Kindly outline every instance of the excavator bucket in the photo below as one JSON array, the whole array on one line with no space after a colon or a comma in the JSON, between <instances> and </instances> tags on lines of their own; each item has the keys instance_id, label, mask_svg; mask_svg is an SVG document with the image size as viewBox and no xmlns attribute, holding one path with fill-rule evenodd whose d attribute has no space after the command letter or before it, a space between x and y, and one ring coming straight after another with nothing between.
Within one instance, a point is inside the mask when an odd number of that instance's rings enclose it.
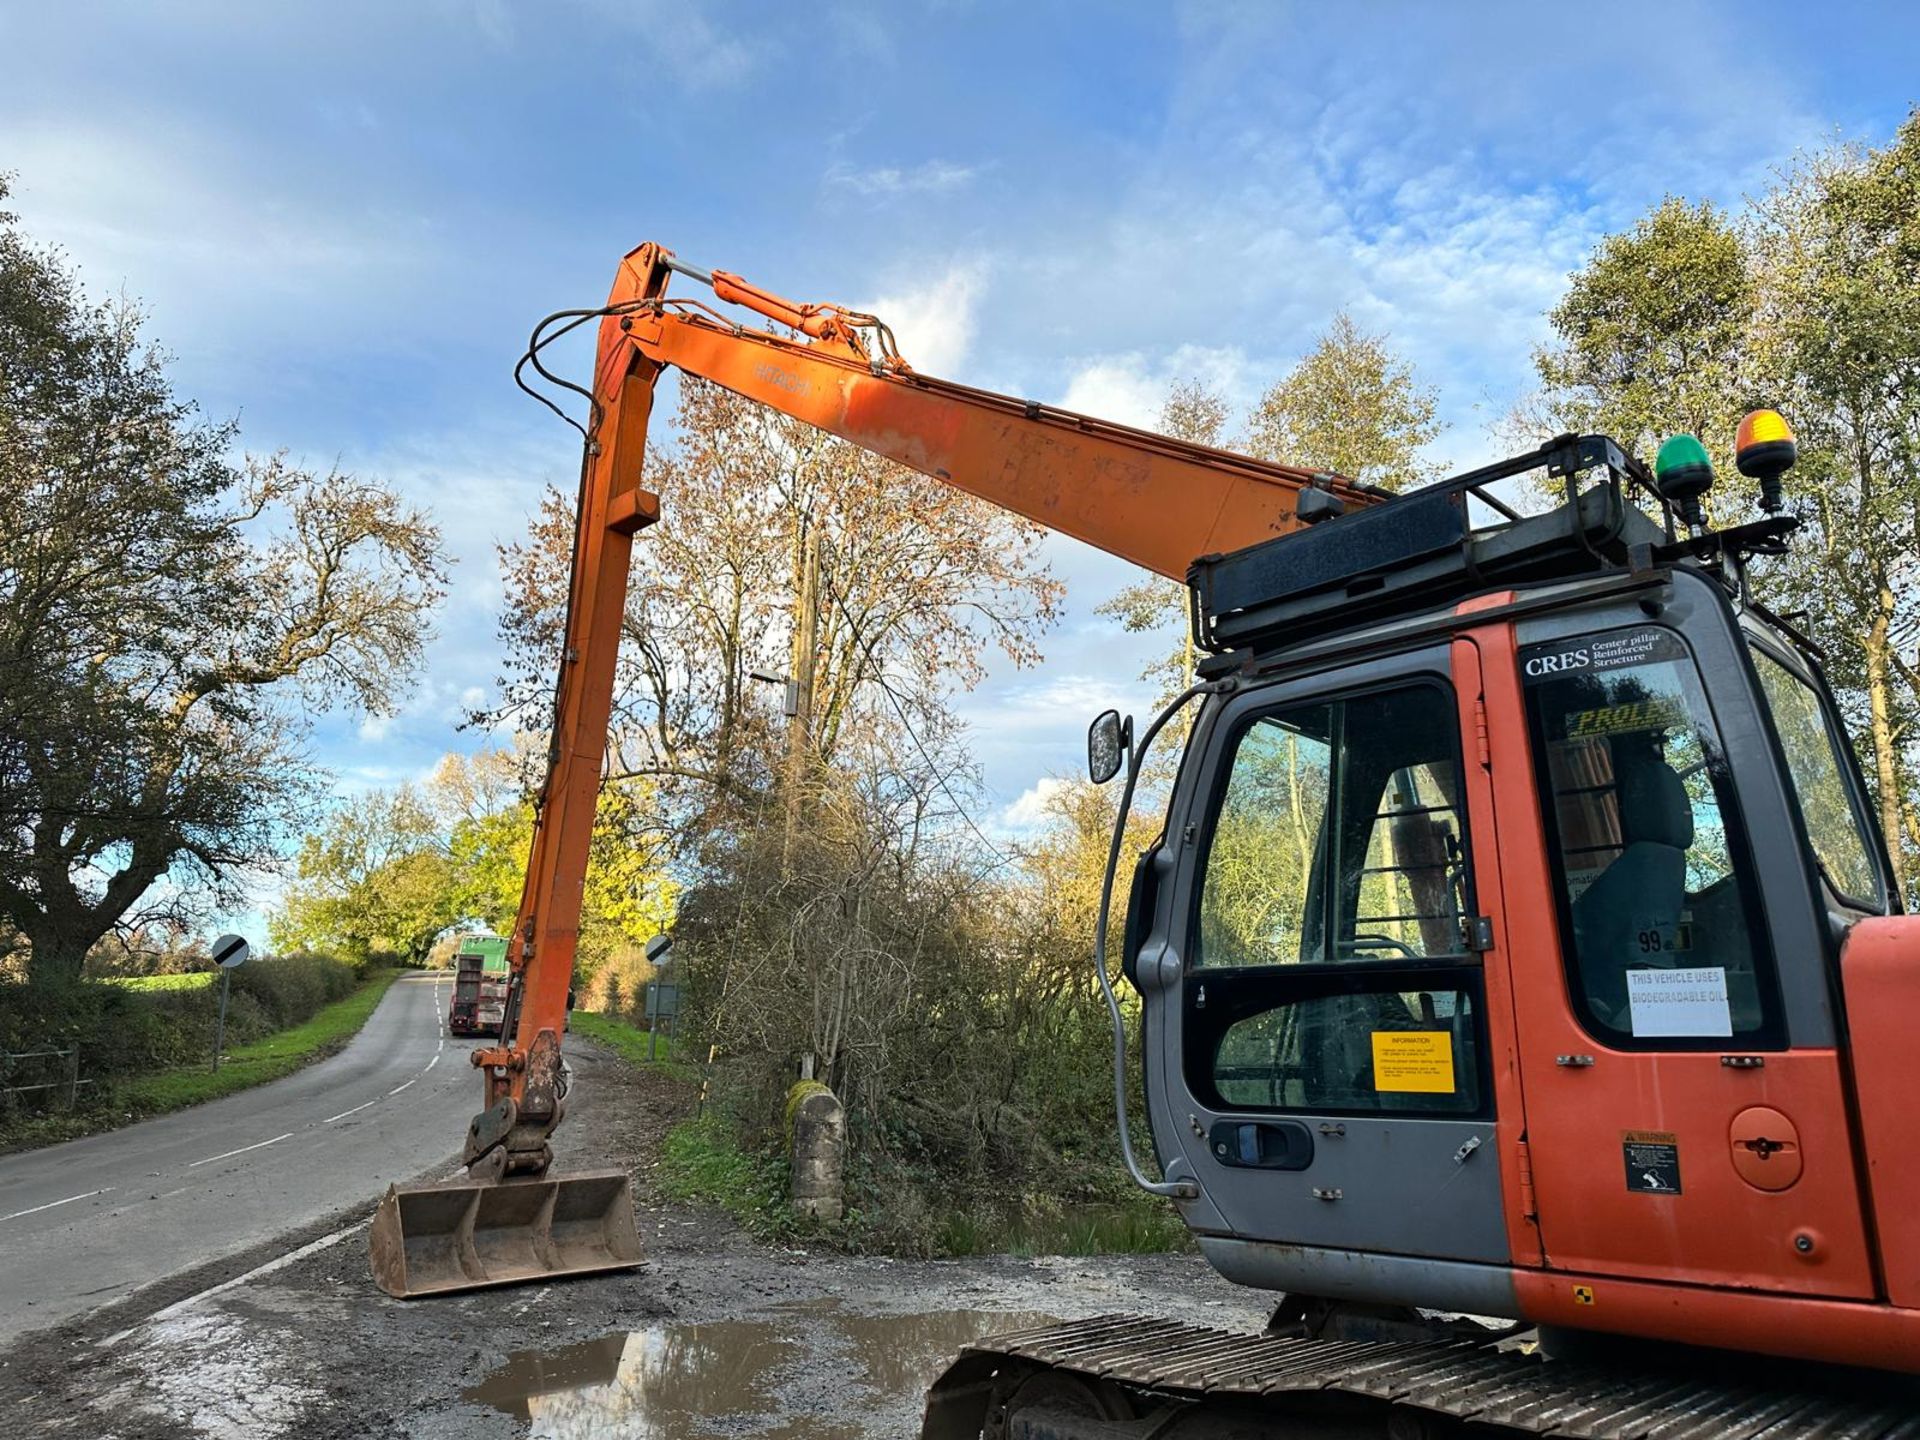
<instances>
[{"instance_id":1,"label":"excavator bucket","mask_svg":"<svg viewBox=\"0 0 1920 1440\"><path fill-rule=\"evenodd\" d=\"M623 1169L486 1183L392 1185L378 1206L368 1242L376 1284L389 1295L404 1298L631 1268L642 1262L629 1176Z\"/></svg>"}]
</instances>

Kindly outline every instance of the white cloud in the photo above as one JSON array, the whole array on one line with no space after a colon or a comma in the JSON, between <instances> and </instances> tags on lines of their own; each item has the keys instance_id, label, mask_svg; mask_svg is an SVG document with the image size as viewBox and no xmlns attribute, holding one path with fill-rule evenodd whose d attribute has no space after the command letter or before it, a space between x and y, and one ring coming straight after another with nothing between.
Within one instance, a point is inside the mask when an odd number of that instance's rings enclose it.
<instances>
[{"instance_id":1,"label":"white cloud","mask_svg":"<svg viewBox=\"0 0 1920 1440\"><path fill-rule=\"evenodd\" d=\"M852 307L876 315L890 326L904 356L915 368L930 375L953 376L962 369L976 329L975 307L984 290L985 268L977 262L956 262L928 283L899 290Z\"/></svg>"},{"instance_id":2,"label":"white cloud","mask_svg":"<svg viewBox=\"0 0 1920 1440\"><path fill-rule=\"evenodd\" d=\"M1242 394L1248 371L1245 354L1237 347L1209 347L1187 344L1154 356L1137 350L1104 356L1086 362L1072 374L1060 403L1063 408L1140 428L1153 429L1173 384L1194 379L1225 396L1238 409L1244 409L1249 397Z\"/></svg>"},{"instance_id":3,"label":"white cloud","mask_svg":"<svg viewBox=\"0 0 1920 1440\"><path fill-rule=\"evenodd\" d=\"M1052 805L1056 797L1068 788L1068 781L1055 776L1043 776L1019 795L1002 813L1002 824L1009 829L1028 830L1038 827L1050 817Z\"/></svg>"},{"instance_id":4,"label":"white cloud","mask_svg":"<svg viewBox=\"0 0 1920 1440\"><path fill-rule=\"evenodd\" d=\"M1102 710L1111 707L1123 707L1142 698L1116 676L1084 673L1046 674L1037 679L1007 682L978 717L991 727L995 740L1015 741L1039 731L1049 734L1065 732L1083 737L1088 723Z\"/></svg>"},{"instance_id":5,"label":"white cloud","mask_svg":"<svg viewBox=\"0 0 1920 1440\"><path fill-rule=\"evenodd\" d=\"M980 172L980 167L960 164L939 159L930 159L918 165L904 168L889 166L861 168L839 161L829 167L824 178L828 187L847 190L868 198L893 199L903 196L951 193L969 185Z\"/></svg>"},{"instance_id":6,"label":"white cloud","mask_svg":"<svg viewBox=\"0 0 1920 1440\"><path fill-rule=\"evenodd\" d=\"M367 715L359 724L357 733L360 739L371 742L377 742L385 739L391 727L393 717L389 715Z\"/></svg>"},{"instance_id":7,"label":"white cloud","mask_svg":"<svg viewBox=\"0 0 1920 1440\"><path fill-rule=\"evenodd\" d=\"M1143 353L1133 353L1090 362L1075 372L1060 403L1065 409L1141 428L1151 428L1166 397L1166 384L1148 374L1151 363Z\"/></svg>"}]
</instances>

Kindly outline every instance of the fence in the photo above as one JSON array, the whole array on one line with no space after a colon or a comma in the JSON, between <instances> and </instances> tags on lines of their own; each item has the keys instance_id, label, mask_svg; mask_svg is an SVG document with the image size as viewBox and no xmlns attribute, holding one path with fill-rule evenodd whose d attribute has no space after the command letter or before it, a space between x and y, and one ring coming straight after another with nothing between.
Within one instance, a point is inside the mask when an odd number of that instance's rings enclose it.
<instances>
[{"instance_id":1,"label":"fence","mask_svg":"<svg viewBox=\"0 0 1920 1440\"><path fill-rule=\"evenodd\" d=\"M64 1091L68 1107L76 1104L78 1088L94 1085L94 1080L80 1078L80 1048L77 1044L66 1048L52 1048L21 1052L0 1052L0 1096L12 1103L19 1103L16 1097L32 1094L57 1101L60 1097L58 1092ZM22 1062L45 1062L24 1067L26 1074L57 1077L24 1084L13 1083L23 1072ZM56 1066L53 1062L66 1062Z\"/></svg>"}]
</instances>

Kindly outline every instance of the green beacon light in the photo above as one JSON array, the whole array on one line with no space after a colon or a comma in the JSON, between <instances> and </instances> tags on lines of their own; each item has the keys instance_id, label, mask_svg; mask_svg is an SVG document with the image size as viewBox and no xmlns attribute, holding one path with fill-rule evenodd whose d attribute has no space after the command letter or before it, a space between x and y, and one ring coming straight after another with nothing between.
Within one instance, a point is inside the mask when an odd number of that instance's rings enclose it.
<instances>
[{"instance_id":1,"label":"green beacon light","mask_svg":"<svg viewBox=\"0 0 1920 1440\"><path fill-rule=\"evenodd\" d=\"M1704 445L1694 435L1684 433L1671 436L1660 446L1655 465L1655 478L1661 494L1676 507L1694 536L1702 535L1706 528L1706 519L1701 502L1712 487L1714 480L1713 469Z\"/></svg>"}]
</instances>

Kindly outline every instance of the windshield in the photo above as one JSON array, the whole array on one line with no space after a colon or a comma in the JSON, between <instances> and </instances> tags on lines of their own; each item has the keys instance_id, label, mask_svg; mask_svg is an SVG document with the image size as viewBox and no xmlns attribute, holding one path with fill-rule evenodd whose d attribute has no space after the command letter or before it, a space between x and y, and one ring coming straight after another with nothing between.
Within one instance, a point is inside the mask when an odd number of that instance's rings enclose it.
<instances>
[{"instance_id":1,"label":"windshield","mask_svg":"<svg viewBox=\"0 0 1920 1440\"><path fill-rule=\"evenodd\" d=\"M1814 688L1762 648L1751 646L1757 672L1778 733L1792 786L1813 849L1828 882L1839 894L1874 910L1883 909L1885 897L1865 822L1853 799L1837 734Z\"/></svg>"},{"instance_id":2,"label":"windshield","mask_svg":"<svg viewBox=\"0 0 1920 1440\"><path fill-rule=\"evenodd\" d=\"M1756 907L1727 762L1692 659L1677 634L1655 627L1605 632L1534 647L1521 653L1552 854L1575 998L1595 1033L1617 1044L1670 1048L1710 1044L1716 1036L1768 1044L1777 1029L1768 956L1756 933Z\"/></svg>"}]
</instances>

